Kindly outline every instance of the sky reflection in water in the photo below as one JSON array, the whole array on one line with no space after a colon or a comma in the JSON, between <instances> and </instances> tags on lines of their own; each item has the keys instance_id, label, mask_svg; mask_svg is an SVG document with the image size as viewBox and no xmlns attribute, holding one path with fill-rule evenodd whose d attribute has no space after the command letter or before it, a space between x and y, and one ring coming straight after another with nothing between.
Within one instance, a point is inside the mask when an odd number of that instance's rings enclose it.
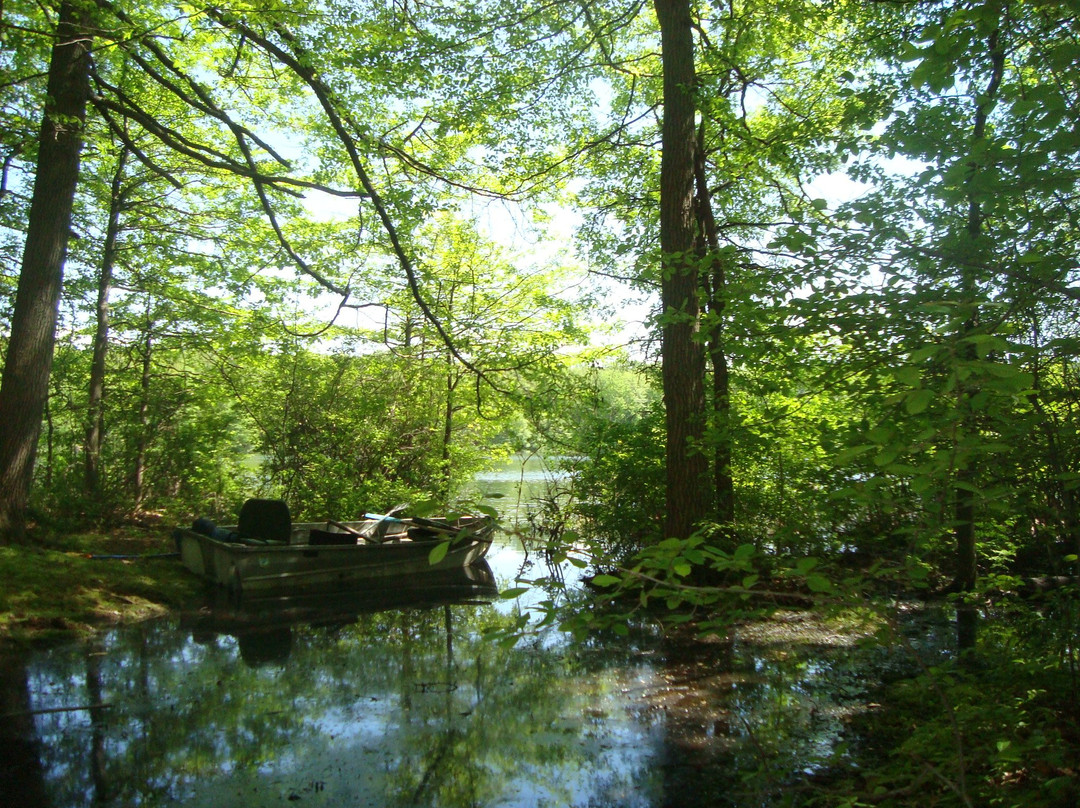
<instances>
[{"instance_id":1,"label":"sky reflection in water","mask_svg":"<svg viewBox=\"0 0 1080 808\"><path fill-rule=\"evenodd\" d=\"M778 804L786 788L844 756L845 729L852 716L866 709L867 671L883 667L882 651L791 644L775 637L726 638L706 645L670 643L646 625L633 627L629 637L596 636L577 644L555 630L508 648L480 639L485 630L508 623L522 603L499 601L372 611L369 603L341 609L333 617L293 611L285 618L265 610L246 623L234 613L209 610L108 633L89 644L59 647L4 664L0 712L23 714L8 725L0 744L29 753L7 791L50 806L393 806L624 806L628 808ZM501 589L512 585L523 557L510 542L489 556Z\"/></svg>"},{"instance_id":2,"label":"sky reflection in water","mask_svg":"<svg viewBox=\"0 0 1080 808\"><path fill-rule=\"evenodd\" d=\"M653 676L647 665L628 663L629 653L598 665L601 649L553 652L531 645L507 650L478 639L481 629L506 618L492 606L458 605L357 615L354 623L324 626L297 625L232 636L165 622L109 633L97 643L53 649L29 659L24 672L34 711L107 704L108 708L38 714L34 720L45 790L52 805L283 805L283 800L312 805L654 805L647 774L657 750L650 728L632 717L627 682Z\"/></svg>"}]
</instances>

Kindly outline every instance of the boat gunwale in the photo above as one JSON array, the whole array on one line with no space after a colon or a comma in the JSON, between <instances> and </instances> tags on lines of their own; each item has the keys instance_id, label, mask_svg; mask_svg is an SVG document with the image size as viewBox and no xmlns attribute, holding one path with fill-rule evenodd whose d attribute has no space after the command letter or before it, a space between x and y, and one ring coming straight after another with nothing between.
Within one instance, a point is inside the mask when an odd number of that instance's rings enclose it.
<instances>
[{"instance_id":1,"label":"boat gunwale","mask_svg":"<svg viewBox=\"0 0 1080 808\"><path fill-rule=\"evenodd\" d=\"M360 551L368 552L376 548L399 548L416 550L420 547L431 547L449 541L455 551L463 542L492 544L495 524L489 517L472 517L475 521L458 526L448 524L443 535L419 538L409 537L406 531L408 527L424 528L428 526L410 522L408 518L398 520L393 524L406 527L398 533L390 533L381 541L359 541L354 544L312 544L295 540L297 536L313 530L326 530L329 523L325 521L296 523L291 526L291 536L288 544L250 544L243 541L227 541L197 531L190 527L178 528L181 532L209 542L230 552L251 553L273 552L278 553L305 551L348 553ZM337 523L344 526L355 528L371 527L382 520L368 519ZM236 525L222 525L219 529L236 532Z\"/></svg>"}]
</instances>

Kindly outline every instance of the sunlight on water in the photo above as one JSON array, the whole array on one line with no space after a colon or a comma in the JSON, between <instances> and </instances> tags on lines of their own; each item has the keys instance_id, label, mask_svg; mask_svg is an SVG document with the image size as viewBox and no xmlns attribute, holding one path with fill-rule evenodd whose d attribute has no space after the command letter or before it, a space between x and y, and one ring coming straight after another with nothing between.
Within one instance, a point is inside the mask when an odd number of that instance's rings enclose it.
<instances>
[{"instance_id":1,"label":"sunlight on water","mask_svg":"<svg viewBox=\"0 0 1080 808\"><path fill-rule=\"evenodd\" d=\"M564 482L568 479L567 473L559 469L558 458L546 459L535 454L525 455L515 455L497 466L476 475L472 489L467 494L478 499L483 504L496 509L504 525L512 526L526 520L527 515L538 499L547 495L551 486Z\"/></svg>"},{"instance_id":2,"label":"sunlight on water","mask_svg":"<svg viewBox=\"0 0 1080 808\"><path fill-rule=\"evenodd\" d=\"M0 705L10 718L2 744L27 757L10 789L28 796L20 805L81 806L371 806L630 807L778 804L786 783L822 769L843 743L850 718L865 710L875 658L838 645L785 643L764 631L688 645L666 641L648 620L630 626L629 636L595 635L579 643L553 626L506 645L483 640L484 633L512 626L515 616L550 595L538 587L516 599L496 599L491 579L457 575L437 602L386 609L370 597L319 600L317 610L288 599L239 605L214 597L174 619L114 630L84 644L74 643L4 660L1 693L22 695L21 709ZM488 573L501 590L548 572L539 554L526 555L517 540L506 536L490 552ZM498 470L479 484L522 478Z\"/></svg>"}]
</instances>

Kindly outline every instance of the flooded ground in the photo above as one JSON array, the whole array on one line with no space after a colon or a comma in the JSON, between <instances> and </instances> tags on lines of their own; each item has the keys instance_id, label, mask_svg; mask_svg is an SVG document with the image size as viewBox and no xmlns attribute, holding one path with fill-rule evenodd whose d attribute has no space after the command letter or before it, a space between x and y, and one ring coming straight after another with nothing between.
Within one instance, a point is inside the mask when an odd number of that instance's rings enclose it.
<instances>
[{"instance_id":1,"label":"flooded ground","mask_svg":"<svg viewBox=\"0 0 1080 808\"><path fill-rule=\"evenodd\" d=\"M324 614L303 603L280 611L264 603L252 612L210 603L174 621L161 621L106 633L97 641L46 650L4 668L8 735L17 727L25 758L18 790L36 804L55 806L275 806L290 803L332 806L632 806L768 804L843 757L850 717L874 707L866 698L881 662L832 633L815 638L814 628L799 614L707 643L665 641L646 624L634 627L630 637L595 637L577 644L555 629L508 647L482 639L483 632L510 623L520 605L512 600L485 603L491 594L482 584L470 591L444 592L444 602L379 610L372 599L340 602ZM521 555L507 544L492 553L492 571L504 588Z\"/></svg>"},{"instance_id":2,"label":"flooded ground","mask_svg":"<svg viewBox=\"0 0 1080 808\"><path fill-rule=\"evenodd\" d=\"M648 621L632 626L630 636L593 636L579 643L554 628L506 644L483 639L485 634L511 625L528 600L497 598L494 590L512 587L525 559L520 548L508 538L490 553L490 568L434 584L420 600L400 588L321 601L204 602L178 618L107 632L94 641L41 651L0 665L4 749L12 775L4 787L12 805L71 806L522 806L640 807L679 806L756 806L784 804L829 767L845 766L860 739L848 730L854 716L873 710L872 686L896 661L878 647L857 647L859 632L837 633L795 613L703 643L663 637ZM916 636L934 654L949 644L949 635L922 627Z\"/></svg>"}]
</instances>

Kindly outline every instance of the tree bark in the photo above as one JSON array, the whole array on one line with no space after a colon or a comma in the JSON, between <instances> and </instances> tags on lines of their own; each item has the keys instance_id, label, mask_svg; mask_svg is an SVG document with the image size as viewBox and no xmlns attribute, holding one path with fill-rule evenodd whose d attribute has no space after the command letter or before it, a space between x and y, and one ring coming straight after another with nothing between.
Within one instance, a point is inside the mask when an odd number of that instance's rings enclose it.
<instances>
[{"instance_id":1,"label":"tree bark","mask_svg":"<svg viewBox=\"0 0 1080 808\"><path fill-rule=\"evenodd\" d=\"M720 251L718 231L712 207L712 199L708 184L705 155L705 124L703 120L698 129L697 149L695 155L695 175L698 225L700 242L699 252L705 274L706 303L709 315L708 340L707 350L712 370L713 474L716 520L730 536L733 532L735 512L735 493L731 465L733 452L732 448L729 363L726 351L723 319L727 301L726 272Z\"/></svg>"},{"instance_id":2,"label":"tree bark","mask_svg":"<svg viewBox=\"0 0 1080 808\"><path fill-rule=\"evenodd\" d=\"M128 151L123 147L119 154L110 191L110 207L98 282L96 312L96 324L89 386L87 424L84 446L85 464L84 486L87 494L93 496L100 491L100 461L104 430L103 426L105 379L110 324L108 302L116 256L121 214L125 195L122 185Z\"/></svg>"},{"instance_id":3,"label":"tree bark","mask_svg":"<svg viewBox=\"0 0 1080 808\"><path fill-rule=\"evenodd\" d=\"M446 377L441 454L440 484L439 491L440 497L448 500L452 486L451 463L451 446L454 430L454 419L457 408L455 404L455 392L460 380L460 375L455 372L453 355L447 350L446 357Z\"/></svg>"},{"instance_id":4,"label":"tree bark","mask_svg":"<svg viewBox=\"0 0 1080 808\"><path fill-rule=\"evenodd\" d=\"M662 332L662 373L666 419L666 498L665 535L685 539L708 513L709 496L708 461L701 444L705 427L704 352L699 336L700 323L698 270L695 253L694 168L695 136L695 67L691 9L688 0L653 0L661 32L663 79L663 108L660 206Z\"/></svg>"},{"instance_id":5,"label":"tree bark","mask_svg":"<svg viewBox=\"0 0 1080 808\"><path fill-rule=\"evenodd\" d=\"M150 396L152 381L152 357L154 345L154 321L152 315L153 299L148 295L146 306L146 329L143 339L141 357L140 395L138 409L138 433L135 456L132 469L132 493L133 511L137 512L141 509L145 496L145 475L150 438L149 433L149 418Z\"/></svg>"},{"instance_id":6,"label":"tree bark","mask_svg":"<svg viewBox=\"0 0 1080 808\"><path fill-rule=\"evenodd\" d=\"M11 326L11 334L0 389L0 539L22 539L26 512L51 369L64 265L70 232L73 202L78 180L88 88L91 37L86 33L81 11L72 1L61 4L47 80L47 99L40 131L38 159L21 270Z\"/></svg>"}]
</instances>

